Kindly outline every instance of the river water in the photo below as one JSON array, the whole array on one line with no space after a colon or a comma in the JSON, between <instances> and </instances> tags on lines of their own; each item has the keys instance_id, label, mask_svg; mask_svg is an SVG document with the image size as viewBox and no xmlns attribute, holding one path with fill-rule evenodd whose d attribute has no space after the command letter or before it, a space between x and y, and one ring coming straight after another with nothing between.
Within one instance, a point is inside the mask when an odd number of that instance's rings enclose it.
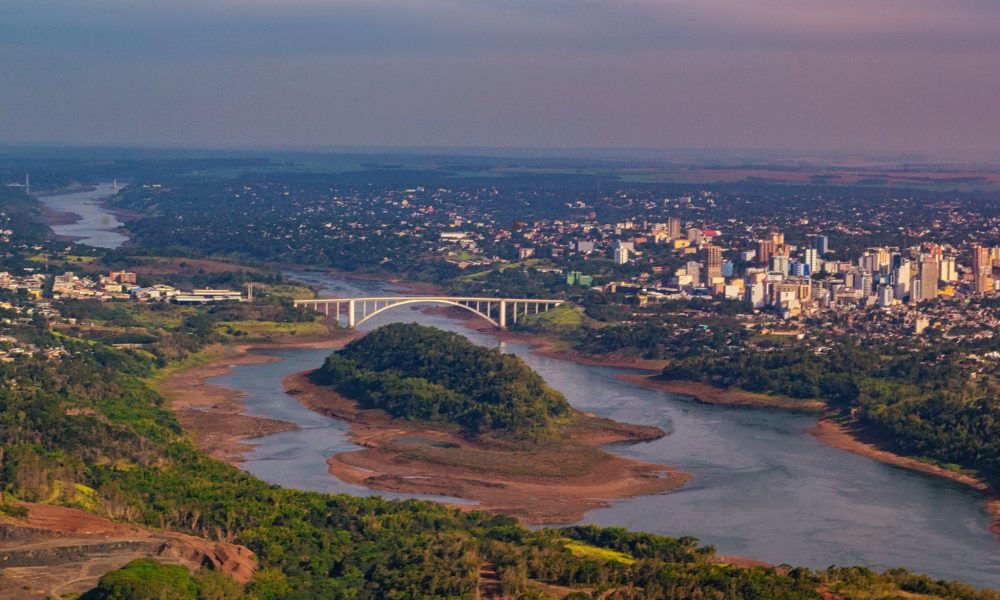
<instances>
[{"instance_id":1,"label":"river water","mask_svg":"<svg viewBox=\"0 0 1000 600\"><path fill-rule=\"evenodd\" d=\"M683 396L641 388L615 379L622 369L589 366L533 355L524 344L504 344L502 349L520 356L577 408L625 422L657 425L669 434L654 442L610 447L612 452L646 461L673 465L695 477L681 490L616 502L613 506L588 512L585 522L624 527L675 536L692 534L726 554L746 556L765 561L823 568L832 565L863 565L879 570L900 566L946 579L957 579L980 586L1000 587L1000 543L989 530L989 520L977 493L948 481L894 467L828 447L805 432L816 418L777 411L697 404ZM307 410L281 391L281 379L288 374L318 367L329 351L284 349L262 351L279 358L279 362L239 366L211 382L245 392L249 413L298 423L300 429L257 438L243 466L257 477L285 487L366 495L383 493L342 483L327 473L325 459L331 454L356 448L346 440L344 424ZM414 321L462 333L479 344L497 346L496 338L437 314L425 314L408 305L382 314L361 326L367 330L392 321ZM317 273L295 274L330 296L392 294L390 284L338 279Z\"/></svg>"},{"instance_id":2,"label":"river water","mask_svg":"<svg viewBox=\"0 0 1000 600\"><path fill-rule=\"evenodd\" d=\"M128 236L118 231L124 224L117 219L115 215L101 205L101 201L116 194L112 183L101 183L92 190L47 196L37 196L38 200L51 210L62 213L72 213L78 215L79 219L75 223L51 225L52 230L58 235L68 237L81 244L102 248L118 248L128 240Z\"/></svg>"}]
</instances>

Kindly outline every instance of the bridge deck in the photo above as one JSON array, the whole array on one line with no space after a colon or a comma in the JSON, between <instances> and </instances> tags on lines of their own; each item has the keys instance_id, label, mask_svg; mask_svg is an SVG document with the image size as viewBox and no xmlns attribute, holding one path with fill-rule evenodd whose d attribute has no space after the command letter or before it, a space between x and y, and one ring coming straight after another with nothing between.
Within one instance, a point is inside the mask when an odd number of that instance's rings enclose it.
<instances>
[{"instance_id":1,"label":"bridge deck","mask_svg":"<svg viewBox=\"0 0 1000 600\"><path fill-rule=\"evenodd\" d=\"M347 320L348 327L352 328L379 314L396 306L423 303L439 303L458 307L470 311L494 325L502 329L506 328L508 313L516 324L519 317L529 315L529 305L534 313L544 312L565 302L558 299L478 297L470 296L404 296L382 296L302 299L294 300L294 305L310 307L329 316L332 308L336 319L340 320L342 311Z\"/></svg>"}]
</instances>

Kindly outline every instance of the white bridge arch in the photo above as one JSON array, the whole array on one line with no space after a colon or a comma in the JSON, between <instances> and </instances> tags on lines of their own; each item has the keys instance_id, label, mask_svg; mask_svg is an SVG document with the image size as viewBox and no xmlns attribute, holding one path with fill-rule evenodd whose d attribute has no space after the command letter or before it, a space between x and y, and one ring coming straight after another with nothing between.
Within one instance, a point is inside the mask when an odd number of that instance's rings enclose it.
<instances>
[{"instance_id":1,"label":"white bridge arch","mask_svg":"<svg viewBox=\"0 0 1000 600\"><path fill-rule=\"evenodd\" d=\"M515 323L521 317L546 311L563 304L563 300L543 299L519 299L476 297L424 296L394 296L390 297L325 298L294 300L295 305L311 308L328 316L334 316L337 321L345 320L348 327L353 328L381 313L398 306L427 303L459 307L469 311L484 319L497 328L505 329L509 321Z\"/></svg>"}]
</instances>

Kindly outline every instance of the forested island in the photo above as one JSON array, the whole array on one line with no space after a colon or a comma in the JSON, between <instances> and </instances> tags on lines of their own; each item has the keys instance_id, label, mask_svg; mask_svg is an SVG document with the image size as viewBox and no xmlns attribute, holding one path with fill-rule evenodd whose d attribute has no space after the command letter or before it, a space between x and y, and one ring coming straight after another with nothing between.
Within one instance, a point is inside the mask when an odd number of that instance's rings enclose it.
<instances>
[{"instance_id":1,"label":"forested island","mask_svg":"<svg viewBox=\"0 0 1000 600\"><path fill-rule=\"evenodd\" d=\"M334 385L339 392L358 401L363 407L381 409L396 418L459 426L465 434L472 436L488 433L542 439L554 436L559 425L571 422L575 416L563 395L548 387L541 377L515 356L478 346L462 336L430 327L413 324L390 324L373 331L331 355L313 377L315 382Z\"/></svg>"},{"instance_id":2,"label":"forested island","mask_svg":"<svg viewBox=\"0 0 1000 600\"><path fill-rule=\"evenodd\" d=\"M666 467L627 460L597 448L601 444L650 440L664 435L659 428L619 423L574 411L560 393L552 389L518 357L476 345L460 335L415 324L387 324L333 353L319 370L291 377L285 384L290 393L315 410L351 422L350 438L366 449L330 457L330 469L338 478L383 490L429 493L478 500L478 508L514 515L532 523L565 522L578 519L586 509L605 504L610 499L663 491L681 486L687 477Z\"/></svg>"}]
</instances>

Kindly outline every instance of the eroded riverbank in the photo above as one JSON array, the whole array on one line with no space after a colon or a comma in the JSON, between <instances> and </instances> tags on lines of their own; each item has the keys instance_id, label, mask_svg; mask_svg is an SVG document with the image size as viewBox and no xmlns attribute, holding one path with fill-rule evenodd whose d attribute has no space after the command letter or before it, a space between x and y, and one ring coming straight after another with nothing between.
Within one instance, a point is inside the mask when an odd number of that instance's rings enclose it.
<instances>
[{"instance_id":1,"label":"eroded riverbank","mask_svg":"<svg viewBox=\"0 0 1000 600\"><path fill-rule=\"evenodd\" d=\"M250 439L296 429L298 425L288 421L249 414L245 403L246 393L209 381L229 374L236 366L257 365L281 361L277 358L257 351L272 349L317 349L333 351L359 336L358 331L336 330L328 335L304 339L291 338L278 342L264 342L213 346L201 352L204 361L189 367L176 369L154 382L156 387L168 400L170 408L185 431L189 432L200 449L214 458L239 467L243 462L245 454L253 449Z\"/></svg>"},{"instance_id":2,"label":"eroded riverbank","mask_svg":"<svg viewBox=\"0 0 1000 600\"><path fill-rule=\"evenodd\" d=\"M1000 537L1000 495L984 480L969 474L944 468L936 464L897 454L882 448L866 436L863 430L836 422L827 418L822 418L808 431L818 439L832 447L879 461L886 464L935 476L966 486L983 494L985 507L992 520L991 530Z\"/></svg>"}]
</instances>

